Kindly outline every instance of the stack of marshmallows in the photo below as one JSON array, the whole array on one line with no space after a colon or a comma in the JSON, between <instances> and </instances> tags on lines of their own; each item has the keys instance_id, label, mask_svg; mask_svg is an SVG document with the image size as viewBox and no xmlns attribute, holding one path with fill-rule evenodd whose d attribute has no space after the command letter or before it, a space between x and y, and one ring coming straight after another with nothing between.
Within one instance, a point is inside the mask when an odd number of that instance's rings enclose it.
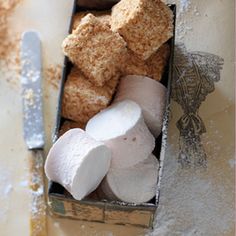
<instances>
[{"instance_id":1,"label":"stack of marshmallows","mask_svg":"<svg viewBox=\"0 0 236 236\"><path fill-rule=\"evenodd\" d=\"M53 181L61 184L77 200L83 199L95 190L100 199L117 200L130 203L142 203L150 201L155 195L158 178L159 163L157 159L152 153L155 147L155 139L161 134L166 97L166 88L156 79L161 77L168 59L167 53L162 54L165 49L170 50L165 42L172 36L173 26L173 16L169 8L159 0L122 0L113 7L111 14L103 24L101 16L97 17L91 14L87 14L80 19L72 33L63 41L63 50L74 65L65 85L62 107L62 116L73 123L67 123L67 129L54 144L49 152L45 165L45 171L48 178ZM158 57L158 63L154 63Z\"/></svg>"}]
</instances>

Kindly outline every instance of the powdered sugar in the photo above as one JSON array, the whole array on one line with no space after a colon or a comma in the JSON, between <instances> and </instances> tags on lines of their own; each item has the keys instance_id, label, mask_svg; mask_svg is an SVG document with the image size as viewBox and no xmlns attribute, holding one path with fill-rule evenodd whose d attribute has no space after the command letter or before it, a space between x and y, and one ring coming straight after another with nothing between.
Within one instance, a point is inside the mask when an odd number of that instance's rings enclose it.
<instances>
[{"instance_id":1,"label":"powdered sugar","mask_svg":"<svg viewBox=\"0 0 236 236\"><path fill-rule=\"evenodd\" d=\"M190 5L190 0L180 0L180 10L179 8L180 12L182 12L188 10L188 9Z\"/></svg>"},{"instance_id":2,"label":"powdered sugar","mask_svg":"<svg viewBox=\"0 0 236 236\"><path fill-rule=\"evenodd\" d=\"M18 184L22 187L27 187L29 184L28 180L23 180Z\"/></svg>"},{"instance_id":3,"label":"powdered sugar","mask_svg":"<svg viewBox=\"0 0 236 236\"><path fill-rule=\"evenodd\" d=\"M212 233L207 235L223 235L233 224L234 212L225 207L222 203L222 199L230 203L230 198L227 193L227 184L223 186L218 185L208 177L209 172L202 170L185 170L180 167L177 162L177 157L175 157L177 147L173 146L168 146L168 152L165 160L164 175L162 179L162 183L160 199L160 203L157 216L155 223L155 230L147 235L152 236L157 236L155 235L167 236L171 235L175 236L186 235L184 236L201 235L206 235L206 231ZM176 139L176 137L172 135L171 139ZM214 224L214 228L208 229Z\"/></svg>"},{"instance_id":4,"label":"powdered sugar","mask_svg":"<svg viewBox=\"0 0 236 236\"><path fill-rule=\"evenodd\" d=\"M1 169L0 172L1 176L0 174L0 194L2 194L4 198L7 198L13 189L12 183L11 181L11 177L12 173L6 169Z\"/></svg>"},{"instance_id":5,"label":"powdered sugar","mask_svg":"<svg viewBox=\"0 0 236 236\"><path fill-rule=\"evenodd\" d=\"M10 169L6 168L0 167L0 192L1 196L0 203L0 222L5 222L7 219L7 213L9 209L9 203L8 199L13 189L12 182L12 173Z\"/></svg>"},{"instance_id":6,"label":"powdered sugar","mask_svg":"<svg viewBox=\"0 0 236 236\"><path fill-rule=\"evenodd\" d=\"M181 0L177 1L171 0L167 0L165 1L169 4L175 4L177 5L176 28L176 41L182 42L185 36L192 32L193 29L192 26L191 26L196 17L202 16L201 15L196 5L190 0Z\"/></svg>"},{"instance_id":7,"label":"powdered sugar","mask_svg":"<svg viewBox=\"0 0 236 236\"><path fill-rule=\"evenodd\" d=\"M5 188L3 192L4 195L7 196L12 192L13 188L12 184L7 184L9 185L5 186Z\"/></svg>"}]
</instances>

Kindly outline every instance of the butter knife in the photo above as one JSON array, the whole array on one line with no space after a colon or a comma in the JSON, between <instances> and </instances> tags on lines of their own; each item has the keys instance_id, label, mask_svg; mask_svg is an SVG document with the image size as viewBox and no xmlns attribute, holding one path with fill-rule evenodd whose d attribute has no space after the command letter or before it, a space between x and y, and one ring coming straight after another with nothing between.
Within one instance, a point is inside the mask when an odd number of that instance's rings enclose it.
<instances>
[{"instance_id":1,"label":"butter knife","mask_svg":"<svg viewBox=\"0 0 236 236\"><path fill-rule=\"evenodd\" d=\"M44 155L43 150L45 141L44 140L44 133L42 99L42 91L41 84L42 80L41 53L41 43L37 32L32 31L28 31L22 34L21 53L20 52L21 60L21 82L22 90L23 112L23 125L24 139L29 151L29 160L30 176L29 185L31 193L31 207L30 230L30 236L43 236L47 235L46 205L45 185L44 164Z\"/></svg>"}]
</instances>

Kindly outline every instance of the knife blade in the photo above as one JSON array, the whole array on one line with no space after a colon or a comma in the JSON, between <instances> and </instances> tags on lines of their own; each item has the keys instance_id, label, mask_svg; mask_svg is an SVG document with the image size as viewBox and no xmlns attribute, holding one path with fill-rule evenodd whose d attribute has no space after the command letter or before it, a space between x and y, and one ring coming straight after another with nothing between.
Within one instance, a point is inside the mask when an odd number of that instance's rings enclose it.
<instances>
[{"instance_id":1,"label":"knife blade","mask_svg":"<svg viewBox=\"0 0 236 236\"><path fill-rule=\"evenodd\" d=\"M27 145L29 149L39 149L43 148L44 144L43 114L42 109L42 102L41 79L41 45L40 40L36 32L30 31L32 32L25 32L22 37L21 58L22 65L21 76L22 91L23 101L23 113L24 137Z\"/></svg>"},{"instance_id":2,"label":"knife blade","mask_svg":"<svg viewBox=\"0 0 236 236\"><path fill-rule=\"evenodd\" d=\"M23 114L23 128L24 138L29 151L29 166L30 176L29 185L31 193L31 205L30 232L30 236L47 236L46 203L44 165L44 157L43 148L45 143L44 138L43 111L41 81L42 83L41 48L41 43L37 32L29 31L22 34L21 54L20 52L21 60L21 78L22 92Z\"/></svg>"}]
</instances>

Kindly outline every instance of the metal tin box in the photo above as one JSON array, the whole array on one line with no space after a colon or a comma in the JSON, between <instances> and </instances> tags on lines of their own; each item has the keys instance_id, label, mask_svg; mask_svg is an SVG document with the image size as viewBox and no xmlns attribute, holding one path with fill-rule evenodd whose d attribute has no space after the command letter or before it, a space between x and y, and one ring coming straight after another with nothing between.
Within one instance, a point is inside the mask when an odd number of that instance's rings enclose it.
<instances>
[{"instance_id":1,"label":"metal tin box","mask_svg":"<svg viewBox=\"0 0 236 236\"><path fill-rule=\"evenodd\" d=\"M167 133L169 113L170 98L173 60L174 46L174 35L168 42L171 47L171 54L168 65L164 74L161 82L167 87L168 91L166 99L166 105L165 116L163 124L162 134L157 139L154 154L160 161L160 166L158 186L158 190L155 198L154 198L149 202L138 205L104 200L96 200L89 197L80 201L76 200L60 185L51 181L49 185L48 200L50 213L54 216L74 219L88 221L125 225L131 225L141 227L152 227L153 221L158 205L160 190L161 175L164 162L165 151L167 138ZM72 66L67 57L65 58L60 90L56 124L53 141L57 140L60 128L65 120L61 115L61 106L64 84ZM75 0L72 16L77 12L83 10L104 10L111 6L114 1L108 1L109 4L95 9L92 4L90 9L78 5ZM169 5L175 16L176 10L175 5ZM174 23L175 25L175 18Z\"/></svg>"}]
</instances>

